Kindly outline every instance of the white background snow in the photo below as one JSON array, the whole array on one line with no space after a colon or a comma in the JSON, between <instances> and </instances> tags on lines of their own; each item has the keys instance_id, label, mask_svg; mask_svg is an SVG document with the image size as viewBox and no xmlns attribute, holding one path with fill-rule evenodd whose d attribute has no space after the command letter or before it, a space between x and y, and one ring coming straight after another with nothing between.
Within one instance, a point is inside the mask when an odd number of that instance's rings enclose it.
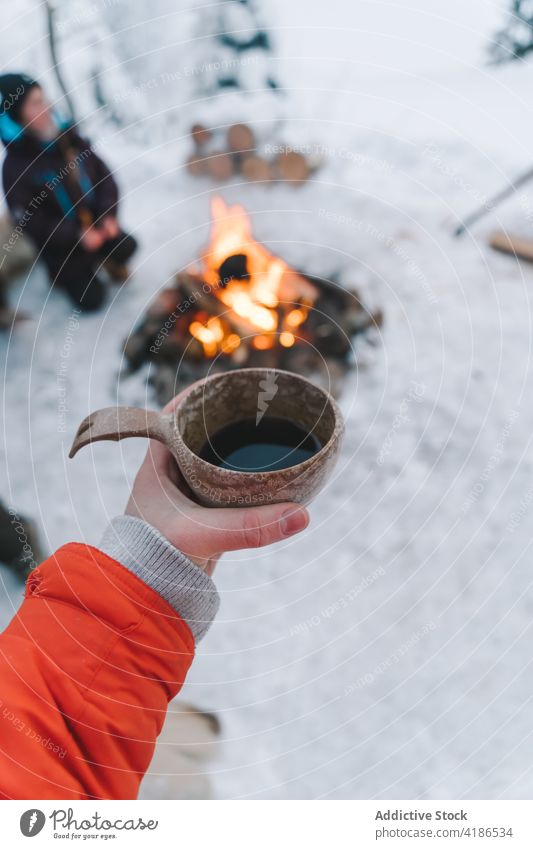
<instances>
[{"instance_id":1,"label":"white background snow","mask_svg":"<svg viewBox=\"0 0 533 849\"><path fill-rule=\"evenodd\" d=\"M226 200L242 202L252 214L255 235L292 262L324 274L342 268L344 282L357 285L371 303L384 306L386 323L376 345L358 346L359 367L348 379L341 401L347 421L346 443L336 473L310 509L312 521L306 533L272 549L225 556L215 573L223 604L218 618L199 650L182 696L220 715L224 743L212 773L218 798L528 798L533 794L531 625L533 612L531 554L533 493L531 327L533 270L486 247L487 234L496 227L531 235L532 184L459 240L450 237L457 220L532 163L532 64L487 68L484 53L490 35L502 24L502 3L471 2L330 0L326 5L272 0L262 7L279 55L274 69L286 88L278 131L262 97L251 95L238 106L266 143L284 141L327 149L325 166L301 189L228 184L220 190ZM123 221L142 241L131 284L117 292L104 313L82 319L68 341L71 307L57 294L50 294L40 267L13 295L35 318L1 341L3 386L2 497L16 509L38 517L49 551L71 539L97 543L108 518L123 510L129 486L146 447L142 441L98 445L67 461L68 446L79 422L90 410L117 402L153 404L141 376L118 383L122 341L154 294L207 243L211 185L187 176L181 165L188 146L187 129L197 107L178 85L130 98L143 114L152 109L145 140L88 116L84 129L116 170L124 194ZM2 20L1 53L9 70L23 67L49 78L41 18L29 2ZM133 26L166 10L165 46L176 42L174 65L194 64L194 46L185 42L192 15L163 3L137 3ZM21 599L21 588L2 570L0 611L6 623ZM57 374L63 362L67 373L65 433L59 431ZM178 114L176 123L162 129L156 113L164 102ZM157 27L146 27L148 46L157 49ZM95 17L105 21L106 3L94 3ZM212 112L224 123L224 109L217 103Z\"/></svg>"}]
</instances>

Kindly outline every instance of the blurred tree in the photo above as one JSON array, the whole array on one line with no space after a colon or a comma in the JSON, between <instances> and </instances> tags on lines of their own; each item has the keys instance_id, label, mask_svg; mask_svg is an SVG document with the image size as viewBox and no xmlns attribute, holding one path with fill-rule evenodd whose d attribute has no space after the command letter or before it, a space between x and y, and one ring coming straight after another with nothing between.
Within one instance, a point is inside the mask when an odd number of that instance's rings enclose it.
<instances>
[{"instance_id":1,"label":"blurred tree","mask_svg":"<svg viewBox=\"0 0 533 849\"><path fill-rule=\"evenodd\" d=\"M489 48L489 53L493 62L498 63L522 58L533 50L533 0L512 0L506 26L494 36Z\"/></svg>"},{"instance_id":2,"label":"blurred tree","mask_svg":"<svg viewBox=\"0 0 533 849\"><path fill-rule=\"evenodd\" d=\"M211 126L235 122L259 113L277 120L279 88L273 68L275 53L263 16L268 14L269 0L215 0L208 5L196 6L188 0L143 0L127 6L114 0L102 0L99 14L112 34L114 54L130 81L129 89L121 97L129 104L138 104L149 121L152 132L165 138L178 137L194 123L199 122Z\"/></svg>"},{"instance_id":3,"label":"blurred tree","mask_svg":"<svg viewBox=\"0 0 533 849\"><path fill-rule=\"evenodd\" d=\"M47 11L48 42L53 54L53 65L63 101L95 134L111 123L120 131L127 130L129 139L147 142L153 139L183 139L184 149L188 144L188 127L197 121L212 126L236 122L257 115L279 120L280 91L273 68L275 57L269 33L261 17L271 0L215 0L210 5L197 7L188 0L139 0L135 3L125 3L121 0L99 0L98 4L79 0L33 0Z\"/></svg>"},{"instance_id":4,"label":"blurred tree","mask_svg":"<svg viewBox=\"0 0 533 849\"><path fill-rule=\"evenodd\" d=\"M53 69L60 89L61 89L71 119L75 120L76 116L74 104L67 87L62 73L57 50L56 17L55 18L56 8L56 4L50 0L45 0L44 4L46 14L48 38Z\"/></svg>"},{"instance_id":5,"label":"blurred tree","mask_svg":"<svg viewBox=\"0 0 533 849\"><path fill-rule=\"evenodd\" d=\"M277 90L279 87L272 70L272 57L273 53L271 40L262 20L259 5L255 0L221 0L197 21L197 36L200 42L203 54L198 65L197 84L198 93L215 94L217 90L230 89L245 91L264 89Z\"/></svg>"},{"instance_id":6,"label":"blurred tree","mask_svg":"<svg viewBox=\"0 0 533 849\"><path fill-rule=\"evenodd\" d=\"M107 7L87 4L85 0L45 0L43 7L45 12L47 36L51 54L53 69L63 95L58 104L82 122L90 121L93 132L100 125L111 122L120 127L137 125L142 115L128 96L132 86L127 66L117 54L114 42L114 34L103 13Z\"/></svg>"}]
</instances>

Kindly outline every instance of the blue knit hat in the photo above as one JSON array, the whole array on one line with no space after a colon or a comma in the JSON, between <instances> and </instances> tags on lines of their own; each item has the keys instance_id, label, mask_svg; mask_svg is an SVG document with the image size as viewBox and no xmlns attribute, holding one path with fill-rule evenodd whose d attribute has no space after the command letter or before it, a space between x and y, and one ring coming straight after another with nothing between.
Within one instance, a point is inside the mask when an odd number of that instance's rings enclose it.
<instances>
[{"instance_id":1,"label":"blue knit hat","mask_svg":"<svg viewBox=\"0 0 533 849\"><path fill-rule=\"evenodd\" d=\"M39 84L36 80L25 74L21 73L7 73L0 76L0 114L10 113L13 120L18 121L20 117L20 110L25 99L31 88L38 86Z\"/></svg>"},{"instance_id":2,"label":"blue knit hat","mask_svg":"<svg viewBox=\"0 0 533 849\"><path fill-rule=\"evenodd\" d=\"M25 98L31 89L39 85L36 80L23 73L7 73L0 76L0 136L5 144L13 140L22 134L23 129L20 123L20 110Z\"/></svg>"}]
</instances>

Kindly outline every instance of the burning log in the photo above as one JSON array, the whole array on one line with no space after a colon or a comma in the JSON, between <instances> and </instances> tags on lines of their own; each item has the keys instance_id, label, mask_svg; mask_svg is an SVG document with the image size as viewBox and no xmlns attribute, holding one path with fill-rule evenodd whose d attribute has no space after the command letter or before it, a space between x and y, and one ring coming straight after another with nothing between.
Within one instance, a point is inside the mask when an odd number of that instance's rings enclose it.
<instances>
[{"instance_id":1,"label":"burning log","mask_svg":"<svg viewBox=\"0 0 533 849\"><path fill-rule=\"evenodd\" d=\"M254 332L254 326L241 318L236 313L224 310L223 306L215 294L216 289L207 284L204 279L188 271L183 271L176 276L177 290L182 298L181 303L184 308L184 312L198 311L206 313L208 317L215 318L222 317L231 329L228 335L232 333L238 334L239 338ZM229 347L234 347L236 339L232 339ZM223 336L218 340L214 337L213 341L223 341ZM223 288L220 283L218 288Z\"/></svg>"},{"instance_id":2,"label":"burning log","mask_svg":"<svg viewBox=\"0 0 533 849\"><path fill-rule=\"evenodd\" d=\"M187 313L191 311L203 310L213 315L220 313L220 306L209 297L210 286L206 286L204 278L200 275L189 270L178 272L175 279L175 288L178 298L178 307L183 314Z\"/></svg>"},{"instance_id":3,"label":"burning log","mask_svg":"<svg viewBox=\"0 0 533 849\"><path fill-rule=\"evenodd\" d=\"M286 269L280 279L279 294L281 300L296 303L300 298L310 302L314 302L318 295L318 290L313 278L303 273L294 271L291 269Z\"/></svg>"},{"instance_id":4,"label":"burning log","mask_svg":"<svg viewBox=\"0 0 533 849\"><path fill-rule=\"evenodd\" d=\"M242 280L249 279L249 275L247 263L247 255L242 253L240 254L234 254L223 261L219 267L219 273L220 281L222 286L226 285L232 279Z\"/></svg>"},{"instance_id":5,"label":"burning log","mask_svg":"<svg viewBox=\"0 0 533 849\"><path fill-rule=\"evenodd\" d=\"M180 389L209 372L246 366L279 367L320 378L334 374L337 384L353 363L353 336L382 322L382 313L371 314L362 303L357 292L347 290L331 280L293 269L281 258L273 256L252 236L248 217L240 207L227 208L221 199L214 199L212 239L208 250L196 266L178 273L172 286L162 291L149 308L144 319L127 340L124 353L132 371L147 361L152 362L152 383L159 402L164 403Z\"/></svg>"}]
</instances>

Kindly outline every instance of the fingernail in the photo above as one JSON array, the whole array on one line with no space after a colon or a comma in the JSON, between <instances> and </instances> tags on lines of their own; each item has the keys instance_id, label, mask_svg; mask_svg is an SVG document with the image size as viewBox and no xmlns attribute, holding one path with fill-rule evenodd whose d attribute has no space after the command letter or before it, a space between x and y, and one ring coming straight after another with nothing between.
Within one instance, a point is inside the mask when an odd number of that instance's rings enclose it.
<instances>
[{"instance_id":1,"label":"fingernail","mask_svg":"<svg viewBox=\"0 0 533 849\"><path fill-rule=\"evenodd\" d=\"M289 536L303 530L308 525L308 513L303 509L297 508L283 513L280 520L280 525L282 532L285 536Z\"/></svg>"}]
</instances>

